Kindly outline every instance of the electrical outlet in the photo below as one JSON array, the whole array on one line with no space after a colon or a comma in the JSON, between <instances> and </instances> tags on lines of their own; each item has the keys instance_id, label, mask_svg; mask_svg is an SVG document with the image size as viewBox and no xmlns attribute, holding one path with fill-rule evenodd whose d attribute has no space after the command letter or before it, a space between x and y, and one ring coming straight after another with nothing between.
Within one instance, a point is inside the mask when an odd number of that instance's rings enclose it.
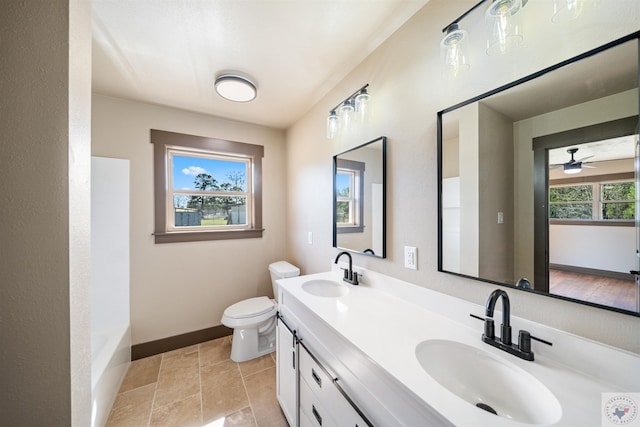
<instances>
[{"instance_id":1,"label":"electrical outlet","mask_svg":"<svg viewBox=\"0 0 640 427\"><path fill-rule=\"evenodd\" d=\"M404 267L410 269L417 270L417 249L418 248L414 247L405 246L404 249Z\"/></svg>"},{"instance_id":2,"label":"electrical outlet","mask_svg":"<svg viewBox=\"0 0 640 427\"><path fill-rule=\"evenodd\" d=\"M310 230L308 233L308 236L307 241L309 245L313 244L313 234Z\"/></svg>"}]
</instances>

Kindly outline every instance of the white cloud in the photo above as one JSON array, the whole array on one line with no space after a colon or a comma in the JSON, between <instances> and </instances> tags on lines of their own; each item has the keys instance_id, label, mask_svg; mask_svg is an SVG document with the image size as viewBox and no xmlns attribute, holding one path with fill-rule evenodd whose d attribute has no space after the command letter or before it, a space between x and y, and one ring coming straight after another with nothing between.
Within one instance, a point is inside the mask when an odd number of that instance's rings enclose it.
<instances>
[{"instance_id":1,"label":"white cloud","mask_svg":"<svg viewBox=\"0 0 640 427\"><path fill-rule=\"evenodd\" d=\"M195 166L189 166L188 168L184 168L181 172L186 175L191 176L196 176L199 174L203 173L207 173L209 172L205 169L201 167Z\"/></svg>"}]
</instances>

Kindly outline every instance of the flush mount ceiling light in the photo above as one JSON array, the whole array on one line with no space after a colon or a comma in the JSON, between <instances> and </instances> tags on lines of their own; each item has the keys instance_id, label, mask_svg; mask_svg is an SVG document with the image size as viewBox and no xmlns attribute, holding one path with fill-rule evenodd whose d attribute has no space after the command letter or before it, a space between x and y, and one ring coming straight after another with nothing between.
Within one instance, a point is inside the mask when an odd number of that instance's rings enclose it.
<instances>
[{"instance_id":1,"label":"flush mount ceiling light","mask_svg":"<svg viewBox=\"0 0 640 427\"><path fill-rule=\"evenodd\" d=\"M247 102L255 99L257 93L257 89L254 83L247 78L237 74L221 74L216 78L214 86L217 93L224 98L236 102Z\"/></svg>"}]
</instances>

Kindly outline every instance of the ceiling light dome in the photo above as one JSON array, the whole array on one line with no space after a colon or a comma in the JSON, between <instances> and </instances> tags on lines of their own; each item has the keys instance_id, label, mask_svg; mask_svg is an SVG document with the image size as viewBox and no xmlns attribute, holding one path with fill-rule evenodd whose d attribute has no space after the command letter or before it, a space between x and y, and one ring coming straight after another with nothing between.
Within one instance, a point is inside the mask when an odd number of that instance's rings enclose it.
<instances>
[{"instance_id":1,"label":"ceiling light dome","mask_svg":"<svg viewBox=\"0 0 640 427\"><path fill-rule=\"evenodd\" d=\"M214 86L217 93L224 98L236 102L247 102L255 99L257 93L257 89L254 83L247 78L236 74L221 74L216 78Z\"/></svg>"}]
</instances>

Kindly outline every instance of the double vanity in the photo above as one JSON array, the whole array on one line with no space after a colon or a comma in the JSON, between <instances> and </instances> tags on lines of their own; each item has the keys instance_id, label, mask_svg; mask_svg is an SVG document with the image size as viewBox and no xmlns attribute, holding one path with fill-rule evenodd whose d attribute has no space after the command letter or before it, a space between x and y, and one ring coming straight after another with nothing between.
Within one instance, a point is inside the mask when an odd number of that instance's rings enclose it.
<instances>
[{"instance_id":1,"label":"double vanity","mask_svg":"<svg viewBox=\"0 0 640 427\"><path fill-rule=\"evenodd\" d=\"M278 280L279 309L277 343L277 397L291 426L406 426L429 425L485 426L536 425L577 426L599 425L602 417L602 393L640 392L640 356L617 349L513 316L509 316L502 304L508 308L508 295L500 298L491 322L484 307L371 271L360 269L359 286L344 283L342 271L334 267L329 272ZM495 322L495 341L501 339L501 326L508 317L515 338L510 347L531 354L523 358L507 352L499 345L487 343L487 323ZM524 341L518 342L518 331L526 331Z\"/></svg>"}]
</instances>

